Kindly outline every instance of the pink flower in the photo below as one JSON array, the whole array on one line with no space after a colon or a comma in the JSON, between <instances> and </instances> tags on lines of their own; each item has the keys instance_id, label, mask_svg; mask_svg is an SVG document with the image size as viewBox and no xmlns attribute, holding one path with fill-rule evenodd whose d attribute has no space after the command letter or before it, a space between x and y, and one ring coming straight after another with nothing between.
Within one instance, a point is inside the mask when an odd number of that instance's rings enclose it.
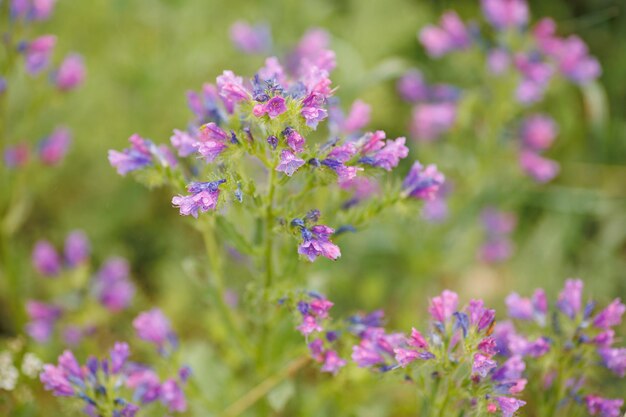
<instances>
[{"instance_id":1,"label":"pink flower","mask_svg":"<svg viewBox=\"0 0 626 417\"><path fill-rule=\"evenodd\" d=\"M453 126L456 120L457 114L456 103L445 102L443 103L421 103L414 107L412 115L411 128L411 132L416 139L424 141L433 141L437 139L443 134L449 131Z\"/></svg>"},{"instance_id":2,"label":"pink flower","mask_svg":"<svg viewBox=\"0 0 626 417\"><path fill-rule=\"evenodd\" d=\"M280 164L276 167L276 171L283 172L288 176L292 176L305 162L303 159L299 158L293 153L288 150L282 150L280 157Z\"/></svg>"},{"instance_id":3,"label":"pink flower","mask_svg":"<svg viewBox=\"0 0 626 417\"><path fill-rule=\"evenodd\" d=\"M438 322L443 323L447 321L457 309L458 303L458 295L452 291L444 290L440 296L437 296L431 299L428 311L433 319Z\"/></svg>"},{"instance_id":4,"label":"pink flower","mask_svg":"<svg viewBox=\"0 0 626 417\"><path fill-rule=\"evenodd\" d=\"M471 44L471 38L464 24L459 17L454 11L448 11L440 18L440 27L429 25L420 30L419 39L429 55L436 58L455 50L460 50L468 48Z\"/></svg>"},{"instance_id":5,"label":"pink flower","mask_svg":"<svg viewBox=\"0 0 626 417\"><path fill-rule=\"evenodd\" d=\"M491 25L500 30L510 28L521 28L526 25L529 19L529 9L526 0L482 0L481 3L484 15Z\"/></svg>"},{"instance_id":6,"label":"pink flower","mask_svg":"<svg viewBox=\"0 0 626 417\"><path fill-rule=\"evenodd\" d=\"M55 82L58 88L63 91L69 91L79 86L85 79L86 72L82 56L78 54L71 54L64 59L56 74Z\"/></svg>"},{"instance_id":7,"label":"pink flower","mask_svg":"<svg viewBox=\"0 0 626 417\"><path fill-rule=\"evenodd\" d=\"M560 167L558 163L552 160L544 158L532 151L522 151L519 158L519 162L521 167L527 175L531 176L536 181L540 183L545 183L551 181L558 174Z\"/></svg>"},{"instance_id":8,"label":"pink flower","mask_svg":"<svg viewBox=\"0 0 626 417\"><path fill-rule=\"evenodd\" d=\"M555 139L558 132L558 127L555 121L551 117L540 114L535 114L526 118L523 122L520 132L520 136L524 145L532 149L540 151L549 148Z\"/></svg>"}]
</instances>

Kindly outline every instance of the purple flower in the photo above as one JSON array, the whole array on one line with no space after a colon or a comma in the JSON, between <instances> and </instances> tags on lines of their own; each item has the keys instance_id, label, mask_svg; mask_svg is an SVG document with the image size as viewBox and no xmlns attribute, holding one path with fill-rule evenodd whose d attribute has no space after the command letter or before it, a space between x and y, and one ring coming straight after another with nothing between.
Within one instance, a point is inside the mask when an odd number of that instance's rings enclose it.
<instances>
[{"instance_id":1,"label":"purple flower","mask_svg":"<svg viewBox=\"0 0 626 417\"><path fill-rule=\"evenodd\" d=\"M84 81L86 74L86 70L82 56L78 54L71 54L64 59L64 60L61 64L55 76L55 82L58 88L63 91L69 91L79 86Z\"/></svg>"},{"instance_id":2,"label":"purple flower","mask_svg":"<svg viewBox=\"0 0 626 417\"><path fill-rule=\"evenodd\" d=\"M37 272L46 277L54 277L58 275L61 269L61 260L55 248L47 241L41 240L36 243L32 253L32 263Z\"/></svg>"},{"instance_id":3,"label":"purple flower","mask_svg":"<svg viewBox=\"0 0 626 417\"><path fill-rule=\"evenodd\" d=\"M496 75L500 75L504 73L509 69L511 62L511 56L505 49L501 48L497 48L489 51L487 59L487 67L491 74Z\"/></svg>"},{"instance_id":4,"label":"purple flower","mask_svg":"<svg viewBox=\"0 0 626 417\"><path fill-rule=\"evenodd\" d=\"M494 28L501 30L511 28L521 28L525 26L529 19L529 9L526 0L481 0L482 9L486 19Z\"/></svg>"},{"instance_id":5,"label":"purple flower","mask_svg":"<svg viewBox=\"0 0 626 417\"><path fill-rule=\"evenodd\" d=\"M305 139L294 129L288 126L282 133L285 138L287 144L295 153L299 153L303 151L305 143Z\"/></svg>"},{"instance_id":6,"label":"purple flower","mask_svg":"<svg viewBox=\"0 0 626 417\"><path fill-rule=\"evenodd\" d=\"M217 77L217 87L219 96L221 97L228 112L233 113L235 104L239 102L250 100L251 96L247 89L243 85L243 79L237 76L231 71L226 70L222 75Z\"/></svg>"},{"instance_id":7,"label":"purple flower","mask_svg":"<svg viewBox=\"0 0 626 417\"><path fill-rule=\"evenodd\" d=\"M110 370L113 374L117 374L121 371L130 355L130 349L128 344L123 342L116 342L110 352L111 366Z\"/></svg>"},{"instance_id":8,"label":"purple flower","mask_svg":"<svg viewBox=\"0 0 626 417\"><path fill-rule=\"evenodd\" d=\"M26 303L26 311L30 321L26 326L26 333L38 343L44 343L48 341L52 335L54 326L62 314L62 309L54 305L32 300L28 300Z\"/></svg>"},{"instance_id":9,"label":"purple flower","mask_svg":"<svg viewBox=\"0 0 626 417\"><path fill-rule=\"evenodd\" d=\"M582 298L583 282L579 279L567 279L564 288L559 294L556 306L566 315L572 319L580 312L581 308Z\"/></svg>"},{"instance_id":10,"label":"purple flower","mask_svg":"<svg viewBox=\"0 0 626 417\"><path fill-rule=\"evenodd\" d=\"M53 365L47 364L43 366L43 371L40 375L40 379L44 386L45 390L52 391L55 396L74 396L74 389L68 379L68 376L61 367L57 367Z\"/></svg>"},{"instance_id":11,"label":"purple flower","mask_svg":"<svg viewBox=\"0 0 626 417\"><path fill-rule=\"evenodd\" d=\"M443 134L449 131L455 123L457 115L456 103L448 102L442 103L420 103L413 109L411 125L411 130L412 134L416 139L429 142L437 139Z\"/></svg>"},{"instance_id":12,"label":"purple flower","mask_svg":"<svg viewBox=\"0 0 626 417\"><path fill-rule=\"evenodd\" d=\"M348 363L338 355L336 351L332 350L329 350L325 352L324 358L324 362L321 371L331 373L336 376L337 372Z\"/></svg>"},{"instance_id":13,"label":"purple flower","mask_svg":"<svg viewBox=\"0 0 626 417\"><path fill-rule=\"evenodd\" d=\"M125 259L113 257L107 260L97 273L95 280L94 292L99 302L111 312L117 312L129 307L135 292L135 288L129 278L129 267L128 263Z\"/></svg>"},{"instance_id":14,"label":"purple flower","mask_svg":"<svg viewBox=\"0 0 626 417\"><path fill-rule=\"evenodd\" d=\"M316 129L317 125L328 116L328 110L324 108L326 101L326 97L323 93L317 92L311 92L302 102L301 116L305 119L307 126L313 129ZM326 93L326 89L325 87L316 86L309 89L320 89ZM326 78L322 76L319 84L324 86Z\"/></svg>"},{"instance_id":15,"label":"purple flower","mask_svg":"<svg viewBox=\"0 0 626 417\"><path fill-rule=\"evenodd\" d=\"M44 139L39 144L39 155L42 162L47 165L55 165L61 161L67 153L71 140L71 135L68 129L64 128L58 128L53 131L51 135Z\"/></svg>"},{"instance_id":16,"label":"purple flower","mask_svg":"<svg viewBox=\"0 0 626 417\"><path fill-rule=\"evenodd\" d=\"M202 124L211 120L218 121L222 120L222 116L219 109L218 102L221 101L216 88L213 84L205 83L200 94L193 91L187 91L187 98L188 106L192 112L193 112L197 119L198 124Z\"/></svg>"},{"instance_id":17,"label":"purple flower","mask_svg":"<svg viewBox=\"0 0 626 417\"><path fill-rule=\"evenodd\" d=\"M162 403L167 406L170 412L183 412L187 410L187 405L186 400L184 394L182 390L176 381L172 379L168 379L161 385L160 392L160 398Z\"/></svg>"},{"instance_id":18,"label":"purple flower","mask_svg":"<svg viewBox=\"0 0 626 417\"><path fill-rule=\"evenodd\" d=\"M617 375L623 378L626 374L626 348L603 348L598 350L598 352L603 360L603 364L610 370Z\"/></svg>"},{"instance_id":19,"label":"purple flower","mask_svg":"<svg viewBox=\"0 0 626 417\"><path fill-rule=\"evenodd\" d=\"M126 386L135 390L135 395L144 405L155 401L159 398L161 387L159 378L153 370L143 367L137 367L127 372Z\"/></svg>"},{"instance_id":20,"label":"purple flower","mask_svg":"<svg viewBox=\"0 0 626 417\"><path fill-rule=\"evenodd\" d=\"M531 151L522 151L520 155L519 162L521 167L527 175L531 176L536 181L540 183L545 183L551 181L558 174L560 167L558 163L549 159L544 158L537 154Z\"/></svg>"},{"instance_id":21,"label":"purple flower","mask_svg":"<svg viewBox=\"0 0 626 417\"><path fill-rule=\"evenodd\" d=\"M476 326L477 331L480 332L485 329L489 327L493 322L495 317L495 310L485 308L483 300L470 300L469 304L466 310L468 315L470 325Z\"/></svg>"},{"instance_id":22,"label":"purple flower","mask_svg":"<svg viewBox=\"0 0 626 417\"><path fill-rule=\"evenodd\" d=\"M284 113L287 109L284 98L280 96L275 96L266 102L262 103L256 105L253 110L253 114L257 117L261 117L266 114L272 119L273 119Z\"/></svg>"},{"instance_id":23,"label":"purple flower","mask_svg":"<svg viewBox=\"0 0 626 417\"><path fill-rule=\"evenodd\" d=\"M357 363L358 367L368 367L384 363L386 359L379 352L378 348L375 342L371 340L367 339L362 339L359 344L353 347L352 360Z\"/></svg>"},{"instance_id":24,"label":"purple flower","mask_svg":"<svg viewBox=\"0 0 626 417\"><path fill-rule=\"evenodd\" d=\"M219 156L227 147L226 141L229 139L227 133L214 123L211 122L200 127L198 141L194 145L199 153L204 156L207 162L213 162L217 156Z\"/></svg>"},{"instance_id":25,"label":"purple flower","mask_svg":"<svg viewBox=\"0 0 626 417\"><path fill-rule=\"evenodd\" d=\"M314 316L308 314L303 316L302 323L296 328L302 335L307 336L315 332L319 332L323 331L323 327L319 324L317 320Z\"/></svg>"},{"instance_id":26,"label":"purple flower","mask_svg":"<svg viewBox=\"0 0 626 417\"><path fill-rule=\"evenodd\" d=\"M479 257L484 262L492 264L504 262L510 258L513 252L513 245L510 239L497 237L489 239L480 246Z\"/></svg>"},{"instance_id":27,"label":"purple flower","mask_svg":"<svg viewBox=\"0 0 626 417\"><path fill-rule=\"evenodd\" d=\"M160 309L156 308L139 314L133 321L133 326L139 338L154 344L161 350L173 335L170 325L170 322Z\"/></svg>"},{"instance_id":28,"label":"purple flower","mask_svg":"<svg viewBox=\"0 0 626 417\"><path fill-rule=\"evenodd\" d=\"M524 320L529 320L533 319L533 315L534 311L532 303L530 299L521 297L515 292L509 295L505 300L506 305L508 309L508 313L509 317Z\"/></svg>"},{"instance_id":29,"label":"purple flower","mask_svg":"<svg viewBox=\"0 0 626 417\"><path fill-rule=\"evenodd\" d=\"M19 168L25 166L28 161L30 152L28 144L24 143L19 143L15 145L5 148L4 153L4 161L6 166L10 168Z\"/></svg>"},{"instance_id":30,"label":"purple flower","mask_svg":"<svg viewBox=\"0 0 626 417\"><path fill-rule=\"evenodd\" d=\"M180 213L182 215L191 215L195 218L197 218L199 212L207 212L216 208L220 193L219 186L227 181L223 179L218 181L208 182L193 182L187 185L187 190L191 195L184 196L180 195L172 197L172 203L174 207L179 207Z\"/></svg>"},{"instance_id":31,"label":"purple flower","mask_svg":"<svg viewBox=\"0 0 626 417\"><path fill-rule=\"evenodd\" d=\"M419 40L426 49L430 56L435 58L440 57L452 51L466 49L471 45L471 41L469 33L464 24L454 10L444 13L440 20L440 27L429 25L423 28L419 34Z\"/></svg>"},{"instance_id":32,"label":"purple flower","mask_svg":"<svg viewBox=\"0 0 626 417\"><path fill-rule=\"evenodd\" d=\"M551 146L558 132L558 127L555 121L549 116L540 114L536 114L528 117L523 121L520 132L520 136L525 146L538 151L545 150Z\"/></svg>"},{"instance_id":33,"label":"purple flower","mask_svg":"<svg viewBox=\"0 0 626 417\"><path fill-rule=\"evenodd\" d=\"M347 117L344 121L342 129L347 134L353 133L359 131L365 127L370 121L371 107L366 103L360 100L355 100Z\"/></svg>"},{"instance_id":34,"label":"purple flower","mask_svg":"<svg viewBox=\"0 0 626 417\"><path fill-rule=\"evenodd\" d=\"M113 150L109 150L108 155L108 159L111 165L117 169L118 174L125 175L130 172L152 165L152 154L151 147L153 147L152 143L144 139L137 134L133 134L129 139L131 143L131 147L123 150L123 152Z\"/></svg>"},{"instance_id":35,"label":"purple flower","mask_svg":"<svg viewBox=\"0 0 626 417\"><path fill-rule=\"evenodd\" d=\"M523 406L527 403L526 402L510 397L496 397L495 399L502 413L502 417L513 417L516 412Z\"/></svg>"},{"instance_id":36,"label":"purple flower","mask_svg":"<svg viewBox=\"0 0 626 417\"><path fill-rule=\"evenodd\" d=\"M478 375L483 378L485 378L489 372L497 367L497 362L493 360L488 356L478 353L474 354L474 359L472 367L472 373Z\"/></svg>"},{"instance_id":37,"label":"purple flower","mask_svg":"<svg viewBox=\"0 0 626 417\"><path fill-rule=\"evenodd\" d=\"M27 44L24 51L26 64L26 71L32 75L37 75L46 69L49 64L50 58L56 42L56 36L52 35L45 35L37 38Z\"/></svg>"},{"instance_id":38,"label":"purple flower","mask_svg":"<svg viewBox=\"0 0 626 417\"><path fill-rule=\"evenodd\" d=\"M276 167L276 171L282 172L289 176L291 176L306 162L302 159L297 157L295 154L288 150L284 149L281 152L279 165Z\"/></svg>"},{"instance_id":39,"label":"purple flower","mask_svg":"<svg viewBox=\"0 0 626 417\"><path fill-rule=\"evenodd\" d=\"M617 326L622 323L621 322L622 315L626 312L626 306L622 304L620 299L617 298L596 316L593 321L593 325L599 328L606 329Z\"/></svg>"},{"instance_id":40,"label":"purple flower","mask_svg":"<svg viewBox=\"0 0 626 417\"><path fill-rule=\"evenodd\" d=\"M230 28L230 36L231 40L237 48L246 53L253 54L267 52L271 47L271 34L268 26L264 25L258 25L252 26L243 21L236 21Z\"/></svg>"},{"instance_id":41,"label":"purple flower","mask_svg":"<svg viewBox=\"0 0 626 417\"><path fill-rule=\"evenodd\" d=\"M64 254L65 260L70 267L74 267L88 260L90 255L90 244L86 235L83 231L77 230L71 232L66 238L64 250Z\"/></svg>"},{"instance_id":42,"label":"purple flower","mask_svg":"<svg viewBox=\"0 0 626 417\"><path fill-rule=\"evenodd\" d=\"M196 145L198 141L195 137L186 131L181 131L176 129L172 132L175 133L171 136L170 141L173 147L176 148L180 157L186 157L194 153L198 150Z\"/></svg>"},{"instance_id":43,"label":"purple flower","mask_svg":"<svg viewBox=\"0 0 626 417\"><path fill-rule=\"evenodd\" d=\"M415 69L411 69L404 74L398 81L396 88L401 97L406 101L412 103L425 100L428 98L429 94L428 87L424 80L421 72Z\"/></svg>"},{"instance_id":44,"label":"purple flower","mask_svg":"<svg viewBox=\"0 0 626 417\"><path fill-rule=\"evenodd\" d=\"M300 77L306 72L308 68L314 67L320 70L331 72L335 67L335 54L332 50L328 49L330 41L329 35L324 29L315 28L307 31L300 41L295 50L288 58L289 66L292 72Z\"/></svg>"},{"instance_id":45,"label":"purple flower","mask_svg":"<svg viewBox=\"0 0 626 417\"><path fill-rule=\"evenodd\" d=\"M299 246L298 253L308 258L311 262L315 261L318 256L323 256L334 261L341 256L340 248L329 240L335 230L325 225L316 225L309 229L303 228L302 233L303 242Z\"/></svg>"},{"instance_id":46,"label":"purple flower","mask_svg":"<svg viewBox=\"0 0 626 417\"><path fill-rule=\"evenodd\" d=\"M444 184L445 178L443 174L438 171L436 165L432 164L423 169L423 166L417 161L415 161L403 182L403 187L407 195L417 199L428 200L433 200L440 187Z\"/></svg>"},{"instance_id":47,"label":"purple flower","mask_svg":"<svg viewBox=\"0 0 626 417\"><path fill-rule=\"evenodd\" d=\"M451 317L453 313L457 311L458 301L458 295L452 291L444 290L441 295L435 297L430 300L430 304L428 310L433 320L440 323L444 323Z\"/></svg>"},{"instance_id":48,"label":"purple flower","mask_svg":"<svg viewBox=\"0 0 626 417\"><path fill-rule=\"evenodd\" d=\"M40 21L48 19L54 8L55 0L11 0L10 5L11 17L15 19L24 19Z\"/></svg>"},{"instance_id":49,"label":"purple flower","mask_svg":"<svg viewBox=\"0 0 626 417\"><path fill-rule=\"evenodd\" d=\"M621 417L621 408L624 403L624 399L609 399L597 396L591 395L585 396L585 401L589 414L593 416L610 417Z\"/></svg>"},{"instance_id":50,"label":"purple flower","mask_svg":"<svg viewBox=\"0 0 626 417\"><path fill-rule=\"evenodd\" d=\"M553 36L550 32L538 37L538 42L543 51L557 61L558 69L565 77L578 84L585 84L599 77L602 71L601 67L597 59L589 55L587 45L577 36L573 35L563 40Z\"/></svg>"},{"instance_id":51,"label":"purple flower","mask_svg":"<svg viewBox=\"0 0 626 417\"><path fill-rule=\"evenodd\" d=\"M499 211L492 207L487 207L481 211L481 219L483 226L489 235L506 235L511 233L515 228L517 221L517 219L514 213Z\"/></svg>"}]
</instances>

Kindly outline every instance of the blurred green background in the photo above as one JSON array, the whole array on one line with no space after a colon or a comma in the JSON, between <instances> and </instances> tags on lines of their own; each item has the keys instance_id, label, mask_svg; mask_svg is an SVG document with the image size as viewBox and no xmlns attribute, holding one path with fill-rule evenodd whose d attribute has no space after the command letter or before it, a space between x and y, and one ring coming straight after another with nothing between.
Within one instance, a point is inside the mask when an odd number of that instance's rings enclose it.
<instances>
[{"instance_id":1,"label":"blurred green background","mask_svg":"<svg viewBox=\"0 0 626 417\"><path fill-rule=\"evenodd\" d=\"M23 271L31 271L26 263L33 243L41 237L60 242L70 229L83 228L91 238L96 257L114 253L128 257L142 295L171 312L181 333L194 328L195 293L181 266L181 259L203 252L199 238L170 206L170 195L162 190L149 191L131 179L119 177L107 162L107 150L124 148L132 132L167 144L173 128L185 128L191 116L186 106L185 90L197 89L225 69L249 75L262 64L264 57L243 55L231 45L227 30L236 19L269 23L277 48L292 46L309 27L322 27L330 32L339 67L331 77L344 104L360 97L373 106L371 127L387 130L388 137L407 135L410 107L396 96L394 75L411 66L419 67L430 82L462 83L473 76L449 61L430 61L415 38L419 28L436 20L445 9L454 8L464 19L479 18L478 1L341 0L309 1L105 0L60 0L52 19L36 28L38 33L56 33L58 52L78 51L84 55L88 71L86 84L37 120L17 120L26 135L42 136L60 120L73 129L75 141L69 155L47 187L38 194L33 215L16 243L24 254ZM514 235L517 250L511 261L493 268L475 260L481 233L477 217L452 216L445 226L426 224L415 212L406 217L387 215L366 231L344 237L341 242L343 257L339 263L319 262L311 269L313 279L336 304L335 316L356 310L386 309L391 328L407 329L424 314L428 298L447 286L459 292L462 300L480 296L501 310L504 295L513 289L523 294L540 285L554 295L566 277L581 277L587 285L587 295L604 300L617 296L626 297L626 189L626 3L621 0L530 0L533 19L549 15L558 22L560 34L580 34L604 68L600 88L584 95L574 87L558 97L550 97L546 108L562 125L557 145L551 155L562 163L562 174L552 183L523 190L511 189L511 201L502 202L517 211L520 225ZM420 147L414 142L411 157L420 157ZM431 162L447 165L435 157Z\"/></svg>"}]
</instances>

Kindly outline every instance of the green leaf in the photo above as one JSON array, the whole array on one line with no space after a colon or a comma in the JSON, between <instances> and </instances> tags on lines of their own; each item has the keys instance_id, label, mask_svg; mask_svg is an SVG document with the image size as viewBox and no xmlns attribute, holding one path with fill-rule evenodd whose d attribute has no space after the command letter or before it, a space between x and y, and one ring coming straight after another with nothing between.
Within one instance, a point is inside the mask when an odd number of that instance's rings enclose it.
<instances>
[{"instance_id":1,"label":"green leaf","mask_svg":"<svg viewBox=\"0 0 626 417\"><path fill-rule=\"evenodd\" d=\"M235 226L224 217L222 216L216 216L216 224L219 231L238 251L244 254L250 255L254 255L254 249L252 245L236 230Z\"/></svg>"}]
</instances>

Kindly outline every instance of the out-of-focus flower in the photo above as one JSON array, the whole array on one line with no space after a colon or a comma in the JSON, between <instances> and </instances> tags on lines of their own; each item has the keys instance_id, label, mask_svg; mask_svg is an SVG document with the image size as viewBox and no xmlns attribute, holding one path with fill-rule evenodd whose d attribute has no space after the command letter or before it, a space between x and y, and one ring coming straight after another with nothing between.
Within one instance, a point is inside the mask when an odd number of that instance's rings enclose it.
<instances>
[{"instance_id":1,"label":"out-of-focus flower","mask_svg":"<svg viewBox=\"0 0 626 417\"><path fill-rule=\"evenodd\" d=\"M520 166L526 174L532 177L536 181L540 183L548 182L557 176L560 169L559 164L555 161L544 158L532 151L525 150L521 152L519 159Z\"/></svg>"},{"instance_id":2,"label":"out-of-focus flower","mask_svg":"<svg viewBox=\"0 0 626 417\"><path fill-rule=\"evenodd\" d=\"M253 26L244 21L236 21L230 28L230 37L235 46L243 52L253 54L267 52L271 47L272 41L269 26L262 24L255 25Z\"/></svg>"},{"instance_id":3,"label":"out-of-focus flower","mask_svg":"<svg viewBox=\"0 0 626 417\"><path fill-rule=\"evenodd\" d=\"M439 188L444 184L445 178L443 174L437 170L436 165L432 164L427 166L425 169L420 163L416 161L403 181L403 187L407 195L417 199L428 200L432 200L434 199Z\"/></svg>"},{"instance_id":4,"label":"out-of-focus flower","mask_svg":"<svg viewBox=\"0 0 626 417\"><path fill-rule=\"evenodd\" d=\"M33 250L32 257L32 263L35 268L42 276L49 277L54 277L58 275L61 269L61 260L56 250L52 244L44 240L40 240L36 244Z\"/></svg>"},{"instance_id":5,"label":"out-of-focus flower","mask_svg":"<svg viewBox=\"0 0 626 417\"><path fill-rule=\"evenodd\" d=\"M94 282L94 293L99 302L110 311L115 312L123 310L129 306L135 293L135 288L129 277L129 267L128 263L124 258L113 258L107 259L96 275Z\"/></svg>"},{"instance_id":6,"label":"out-of-focus flower","mask_svg":"<svg viewBox=\"0 0 626 417\"><path fill-rule=\"evenodd\" d=\"M78 230L70 232L66 238L64 250L64 255L66 263L71 267L74 267L88 260L90 255L90 244L85 232Z\"/></svg>"},{"instance_id":7,"label":"out-of-focus flower","mask_svg":"<svg viewBox=\"0 0 626 417\"><path fill-rule=\"evenodd\" d=\"M426 49L429 55L436 58L444 55L452 51L466 49L471 45L471 38L469 32L455 11L448 11L442 15L440 22L440 26L428 25L423 28L419 34L419 40Z\"/></svg>"},{"instance_id":8,"label":"out-of-focus flower","mask_svg":"<svg viewBox=\"0 0 626 417\"><path fill-rule=\"evenodd\" d=\"M55 75L55 82L58 88L62 91L69 91L81 85L85 79L86 71L83 58L78 54L70 54L64 59Z\"/></svg>"},{"instance_id":9,"label":"out-of-focus flower","mask_svg":"<svg viewBox=\"0 0 626 417\"><path fill-rule=\"evenodd\" d=\"M42 72L48 67L53 50L56 43L56 36L52 35L45 35L39 37L34 40L27 43L24 47L24 51L26 67L27 72L32 75L36 75Z\"/></svg>"},{"instance_id":10,"label":"out-of-focus flower","mask_svg":"<svg viewBox=\"0 0 626 417\"><path fill-rule=\"evenodd\" d=\"M529 9L526 0L481 0L481 4L484 15L491 25L500 30L511 28L522 28L528 23L529 17Z\"/></svg>"},{"instance_id":11,"label":"out-of-focus flower","mask_svg":"<svg viewBox=\"0 0 626 417\"><path fill-rule=\"evenodd\" d=\"M71 140L71 134L69 130L61 127L56 129L46 138L40 141L38 148L40 160L47 165L56 165L64 158L68 151Z\"/></svg>"},{"instance_id":12,"label":"out-of-focus flower","mask_svg":"<svg viewBox=\"0 0 626 417\"><path fill-rule=\"evenodd\" d=\"M437 139L443 134L449 131L455 123L457 115L456 103L446 102L443 103L421 103L416 105L413 110L411 125L411 132L416 139L424 141L432 141Z\"/></svg>"}]
</instances>

